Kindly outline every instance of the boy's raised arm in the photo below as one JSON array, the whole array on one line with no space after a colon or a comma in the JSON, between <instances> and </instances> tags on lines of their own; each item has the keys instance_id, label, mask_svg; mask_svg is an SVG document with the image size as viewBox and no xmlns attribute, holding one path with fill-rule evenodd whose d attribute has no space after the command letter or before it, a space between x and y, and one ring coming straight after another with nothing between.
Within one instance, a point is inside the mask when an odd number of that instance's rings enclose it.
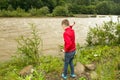
<instances>
[{"instance_id":1,"label":"boy's raised arm","mask_svg":"<svg viewBox=\"0 0 120 80\"><path fill-rule=\"evenodd\" d=\"M74 21L73 25L69 26L72 28L75 24L75 23Z\"/></svg>"}]
</instances>

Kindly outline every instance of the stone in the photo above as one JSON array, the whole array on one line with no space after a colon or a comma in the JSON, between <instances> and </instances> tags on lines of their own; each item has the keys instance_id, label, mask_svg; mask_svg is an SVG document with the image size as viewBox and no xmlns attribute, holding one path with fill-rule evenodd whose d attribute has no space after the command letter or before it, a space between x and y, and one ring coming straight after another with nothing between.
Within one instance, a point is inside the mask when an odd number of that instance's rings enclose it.
<instances>
[{"instance_id":1,"label":"stone","mask_svg":"<svg viewBox=\"0 0 120 80\"><path fill-rule=\"evenodd\" d=\"M95 71L91 71L93 72L90 72L90 76L91 80L97 79L98 77L97 73Z\"/></svg>"},{"instance_id":2,"label":"stone","mask_svg":"<svg viewBox=\"0 0 120 80\"><path fill-rule=\"evenodd\" d=\"M75 68L75 73L80 76L80 75L85 73L85 69L84 65L79 62L77 62Z\"/></svg>"},{"instance_id":3,"label":"stone","mask_svg":"<svg viewBox=\"0 0 120 80\"><path fill-rule=\"evenodd\" d=\"M29 65L25 67L19 72L20 77L21 76L25 76L33 73L34 70L32 65Z\"/></svg>"},{"instance_id":4,"label":"stone","mask_svg":"<svg viewBox=\"0 0 120 80\"><path fill-rule=\"evenodd\" d=\"M87 69L92 71L96 69L96 65L94 64L86 64L85 66Z\"/></svg>"}]
</instances>

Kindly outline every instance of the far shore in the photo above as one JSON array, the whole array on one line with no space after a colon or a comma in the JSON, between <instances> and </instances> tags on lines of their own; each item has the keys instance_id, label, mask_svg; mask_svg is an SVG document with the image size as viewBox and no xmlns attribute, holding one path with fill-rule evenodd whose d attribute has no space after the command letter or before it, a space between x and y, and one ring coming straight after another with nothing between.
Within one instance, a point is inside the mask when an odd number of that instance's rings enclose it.
<instances>
[{"instance_id":1,"label":"far shore","mask_svg":"<svg viewBox=\"0 0 120 80\"><path fill-rule=\"evenodd\" d=\"M93 18L91 17L96 18L94 17L98 18L102 18L114 16L114 17L118 17L119 19L120 15L104 15L90 14L75 14L72 16L50 16L52 17L46 16L28 16L24 17L26 16L22 17L11 17L13 16L9 17L0 17L1 18Z\"/></svg>"}]
</instances>

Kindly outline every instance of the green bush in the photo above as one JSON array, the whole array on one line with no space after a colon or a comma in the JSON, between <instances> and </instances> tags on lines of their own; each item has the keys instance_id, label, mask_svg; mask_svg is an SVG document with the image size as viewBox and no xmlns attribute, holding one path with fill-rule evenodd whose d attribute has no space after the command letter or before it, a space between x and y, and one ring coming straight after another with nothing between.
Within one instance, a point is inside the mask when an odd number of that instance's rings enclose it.
<instances>
[{"instance_id":1,"label":"green bush","mask_svg":"<svg viewBox=\"0 0 120 80\"><path fill-rule=\"evenodd\" d=\"M19 6L16 10L17 13L16 16L19 17L29 16L30 15L26 13L24 9L21 9Z\"/></svg>"},{"instance_id":2,"label":"green bush","mask_svg":"<svg viewBox=\"0 0 120 80\"><path fill-rule=\"evenodd\" d=\"M8 17L8 12L5 10L0 10L0 16L3 17L5 16Z\"/></svg>"},{"instance_id":3,"label":"green bush","mask_svg":"<svg viewBox=\"0 0 120 80\"><path fill-rule=\"evenodd\" d=\"M49 8L45 6L46 7L43 7L39 9L33 8L29 10L29 12L31 15L32 16L47 16L45 15L49 14Z\"/></svg>"},{"instance_id":4,"label":"green bush","mask_svg":"<svg viewBox=\"0 0 120 80\"><path fill-rule=\"evenodd\" d=\"M116 29L117 41L119 45L120 43L120 24L118 24L116 28Z\"/></svg>"},{"instance_id":5,"label":"green bush","mask_svg":"<svg viewBox=\"0 0 120 80\"><path fill-rule=\"evenodd\" d=\"M21 37L17 39L18 46L17 50L21 57L25 57L28 61L26 62L30 63L28 62L35 64L39 64L39 54L40 56L39 52L39 48L40 46L39 45L41 44L41 40L39 36L38 37L38 32L35 25L31 24L32 28L31 26L32 32L31 31L32 36L31 37L27 37L21 36Z\"/></svg>"},{"instance_id":6,"label":"green bush","mask_svg":"<svg viewBox=\"0 0 120 80\"><path fill-rule=\"evenodd\" d=\"M84 13L88 14L86 13L92 14L96 14L96 6L93 5L87 6L85 10L87 11ZM81 12L82 12L82 11L81 10Z\"/></svg>"},{"instance_id":7,"label":"green bush","mask_svg":"<svg viewBox=\"0 0 120 80\"><path fill-rule=\"evenodd\" d=\"M49 14L49 8L45 6L46 7L43 7L37 10L37 14L40 16L47 16L45 15Z\"/></svg>"},{"instance_id":8,"label":"green bush","mask_svg":"<svg viewBox=\"0 0 120 80\"><path fill-rule=\"evenodd\" d=\"M119 2L116 6L115 11L114 9L115 14L119 15L120 13L120 5L119 7L120 3Z\"/></svg>"},{"instance_id":9,"label":"green bush","mask_svg":"<svg viewBox=\"0 0 120 80\"><path fill-rule=\"evenodd\" d=\"M0 10L0 17L26 17L30 16L30 14L26 12L24 11L26 10L24 10L19 7L15 10L14 11L11 5L10 7L9 5L8 10Z\"/></svg>"},{"instance_id":10,"label":"green bush","mask_svg":"<svg viewBox=\"0 0 120 80\"><path fill-rule=\"evenodd\" d=\"M68 8L69 12L73 13L74 14L80 14L81 12L81 6L73 4L74 5L69 5Z\"/></svg>"},{"instance_id":11,"label":"green bush","mask_svg":"<svg viewBox=\"0 0 120 80\"><path fill-rule=\"evenodd\" d=\"M13 5L9 5L7 9L9 11L13 11L14 10L12 6Z\"/></svg>"},{"instance_id":12,"label":"green bush","mask_svg":"<svg viewBox=\"0 0 120 80\"><path fill-rule=\"evenodd\" d=\"M83 14L89 14L87 13L91 14L95 14L96 12L96 7L93 5L89 5L91 6L80 6L80 12Z\"/></svg>"},{"instance_id":13,"label":"green bush","mask_svg":"<svg viewBox=\"0 0 120 80\"><path fill-rule=\"evenodd\" d=\"M70 5L68 6L69 12L71 12L75 14L95 14L96 12L96 6L94 5L87 6L83 5Z\"/></svg>"},{"instance_id":14,"label":"green bush","mask_svg":"<svg viewBox=\"0 0 120 80\"><path fill-rule=\"evenodd\" d=\"M35 8L31 8L29 11L29 12L31 15L32 16L36 16L37 14L37 9Z\"/></svg>"},{"instance_id":15,"label":"green bush","mask_svg":"<svg viewBox=\"0 0 120 80\"><path fill-rule=\"evenodd\" d=\"M98 26L98 24L96 27L92 28L91 27L89 32L88 33L87 38L86 42L87 40L88 45L117 45L119 42L119 26L120 28L119 23L115 23L111 21L109 22L106 23L106 21L102 26Z\"/></svg>"},{"instance_id":16,"label":"green bush","mask_svg":"<svg viewBox=\"0 0 120 80\"><path fill-rule=\"evenodd\" d=\"M110 1L103 1L101 2L96 5L98 15L99 14L107 14L105 15L111 14L111 10L113 9L114 10L116 9L112 6L114 6L114 2Z\"/></svg>"},{"instance_id":17,"label":"green bush","mask_svg":"<svg viewBox=\"0 0 120 80\"><path fill-rule=\"evenodd\" d=\"M57 6L53 11L53 13L51 13L55 16L68 16L69 14L69 12L67 8L63 6Z\"/></svg>"}]
</instances>

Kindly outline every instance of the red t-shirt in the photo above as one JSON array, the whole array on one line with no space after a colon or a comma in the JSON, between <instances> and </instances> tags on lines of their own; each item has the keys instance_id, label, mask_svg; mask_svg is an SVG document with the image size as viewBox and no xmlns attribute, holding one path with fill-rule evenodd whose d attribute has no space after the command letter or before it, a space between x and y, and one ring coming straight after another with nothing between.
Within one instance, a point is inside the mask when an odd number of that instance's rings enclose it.
<instances>
[{"instance_id":1,"label":"red t-shirt","mask_svg":"<svg viewBox=\"0 0 120 80\"><path fill-rule=\"evenodd\" d=\"M63 35L64 39L64 48L65 52L71 52L75 50L76 50L75 39L75 34L73 28L72 30L72 26L69 26L69 27L65 29L65 31Z\"/></svg>"}]
</instances>

